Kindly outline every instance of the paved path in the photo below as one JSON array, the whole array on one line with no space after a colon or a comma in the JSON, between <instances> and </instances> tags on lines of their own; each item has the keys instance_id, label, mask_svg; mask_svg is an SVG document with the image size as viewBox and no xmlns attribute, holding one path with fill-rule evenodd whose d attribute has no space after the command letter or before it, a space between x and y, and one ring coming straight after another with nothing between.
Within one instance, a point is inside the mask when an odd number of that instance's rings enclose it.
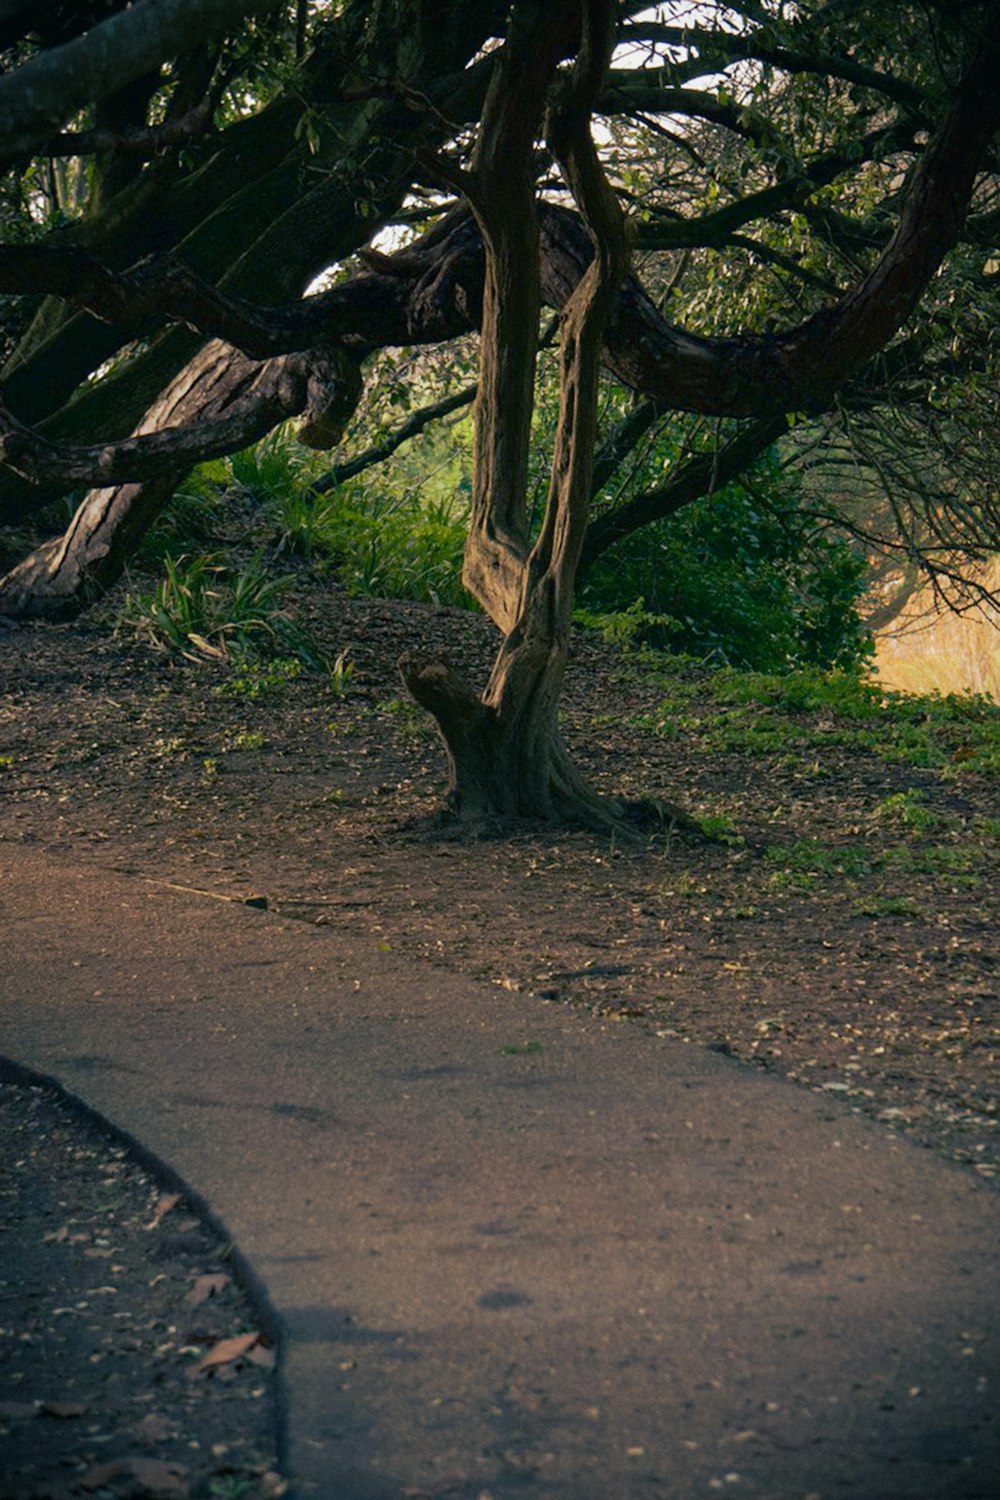
<instances>
[{"instance_id":1,"label":"paved path","mask_svg":"<svg viewBox=\"0 0 1000 1500\"><path fill-rule=\"evenodd\" d=\"M995 1500L1000 1491L999 1197L986 1186L857 1118L839 1104L703 1052L399 959L357 939L52 856L0 845L0 1053L56 1078L170 1164L214 1210L251 1264L284 1331L285 1461L300 1500L483 1500L679 1500L718 1493L777 1500Z\"/></svg>"}]
</instances>

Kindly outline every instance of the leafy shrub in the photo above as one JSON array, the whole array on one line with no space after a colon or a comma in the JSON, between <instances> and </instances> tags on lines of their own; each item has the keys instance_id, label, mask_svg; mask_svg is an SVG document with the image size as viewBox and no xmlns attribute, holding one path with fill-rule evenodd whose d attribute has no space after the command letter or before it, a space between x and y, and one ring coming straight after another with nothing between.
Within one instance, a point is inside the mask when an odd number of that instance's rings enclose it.
<instances>
[{"instance_id":1,"label":"leafy shrub","mask_svg":"<svg viewBox=\"0 0 1000 1500\"><path fill-rule=\"evenodd\" d=\"M666 738L692 737L708 750L812 758L831 747L869 752L893 764L937 768L951 775L1000 773L1000 707L981 695L913 696L883 689L865 670L802 668L783 673L745 672L731 666L713 670L688 658L649 655L646 667L655 669L664 696L658 708L635 715L631 721ZM919 797L912 792L886 802L881 813L919 827L922 811Z\"/></svg>"},{"instance_id":2,"label":"leafy shrub","mask_svg":"<svg viewBox=\"0 0 1000 1500\"><path fill-rule=\"evenodd\" d=\"M674 515L623 539L593 565L581 586L581 610L593 616L639 608L634 641L760 671L779 671L793 665L848 666L870 655L871 643L856 607L864 585L865 563L843 542L817 532L815 519L801 507L795 481L780 471L773 453L759 463L746 483L732 484Z\"/></svg>"},{"instance_id":3,"label":"leafy shrub","mask_svg":"<svg viewBox=\"0 0 1000 1500\"><path fill-rule=\"evenodd\" d=\"M812 666L784 673L745 672L732 669L722 669L713 674L707 685L709 695L719 703L734 706L754 703L779 709L790 714L810 713L823 710L853 718L870 718L881 713L886 696L876 683L859 672L839 668L826 671Z\"/></svg>"},{"instance_id":4,"label":"leafy shrub","mask_svg":"<svg viewBox=\"0 0 1000 1500\"><path fill-rule=\"evenodd\" d=\"M308 518L309 547L313 555L327 555L334 571L351 594L412 599L440 604L469 605L460 577L466 529L464 508L458 499L442 499L423 505L418 496L390 497L354 482L321 498ZM305 535L306 527L302 521L298 534Z\"/></svg>"},{"instance_id":5,"label":"leafy shrub","mask_svg":"<svg viewBox=\"0 0 1000 1500\"><path fill-rule=\"evenodd\" d=\"M325 658L280 604L293 578L269 575L259 554L246 568L233 574L221 558L210 555L164 559L165 575L150 593L127 591L118 614L117 629L163 650L173 651L190 660L209 659L232 662L290 656L313 670L325 670Z\"/></svg>"},{"instance_id":6,"label":"leafy shrub","mask_svg":"<svg viewBox=\"0 0 1000 1500\"><path fill-rule=\"evenodd\" d=\"M326 459L297 441L290 423L276 428L258 443L231 455L223 463L225 474L224 483L248 501L260 506L275 509L303 494L325 465Z\"/></svg>"}]
</instances>

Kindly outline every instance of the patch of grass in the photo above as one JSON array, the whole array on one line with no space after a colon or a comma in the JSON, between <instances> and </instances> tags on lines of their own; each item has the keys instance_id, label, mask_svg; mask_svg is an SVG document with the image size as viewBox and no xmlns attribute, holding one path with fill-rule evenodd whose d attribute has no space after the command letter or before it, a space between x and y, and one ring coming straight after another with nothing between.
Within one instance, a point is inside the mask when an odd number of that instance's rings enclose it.
<instances>
[{"instance_id":1,"label":"patch of grass","mask_svg":"<svg viewBox=\"0 0 1000 1500\"><path fill-rule=\"evenodd\" d=\"M398 732L408 738L417 739L428 739L433 737L435 732L432 722L426 712L413 700L399 698L384 700L378 706L378 711L391 715L395 721Z\"/></svg>"},{"instance_id":2,"label":"patch of grass","mask_svg":"<svg viewBox=\"0 0 1000 1500\"><path fill-rule=\"evenodd\" d=\"M338 509L335 501L325 496L312 496L308 490L298 490L285 497L272 498L269 510L279 526L275 550L312 560L338 556Z\"/></svg>"},{"instance_id":3,"label":"patch of grass","mask_svg":"<svg viewBox=\"0 0 1000 1500\"><path fill-rule=\"evenodd\" d=\"M866 873L871 867L867 854L853 847L840 845L829 845L815 839L806 839L787 846L772 846L767 849L765 857L771 863L778 866L782 873L815 877L854 876Z\"/></svg>"},{"instance_id":4,"label":"patch of grass","mask_svg":"<svg viewBox=\"0 0 1000 1500\"><path fill-rule=\"evenodd\" d=\"M988 857L986 851L974 842L967 842L931 845L915 844L898 846L890 849L880 856L879 862L884 868L922 875L949 875L955 873L970 873L982 868Z\"/></svg>"},{"instance_id":5,"label":"patch of grass","mask_svg":"<svg viewBox=\"0 0 1000 1500\"><path fill-rule=\"evenodd\" d=\"M874 918L890 917L919 918L925 915L920 907L905 897L876 896L857 901L854 905L854 910L858 915Z\"/></svg>"},{"instance_id":6,"label":"patch of grass","mask_svg":"<svg viewBox=\"0 0 1000 1500\"><path fill-rule=\"evenodd\" d=\"M732 847L742 846L745 842L744 837L738 833L730 818L723 815L711 815L697 818L697 822L702 834L706 839Z\"/></svg>"},{"instance_id":7,"label":"patch of grass","mask_svg":"<svg viewBox=\"0 0 1000 1500\"><path fill-rule=\"evenodd\" d=\"M713 674L706 685L708 695L717 702L729 706L756 704L794 715L824 711L856 719L873 717L879 713L884 695L879 688L857 673L841 670L822 671L813 667L780 674L742 672L726 667Z\"/></svg>"},{"instance_id":8,"label":"patch of grass","mask_svg":"<svg viewBox=\"0 0 1000 1500\"><path fill-rule=\"evenodd\" d=\"M222 482L253 504L266 508L272 516L280 516L283 508L302 496L324 465L324 460L297 440L289 423L275 429L257 444L231 455L224 461Z\"/></svg>"},{"instance_id":9,"label":"patch of grass","mask_svg":"<svg viewBox=\"0 0 1000 1500\"><path fill-rule=\"evenodd\" d=\"M926 830L938 824L942 820L927 804L926 794L918 790L911 789L890 796L877 805L873 812L874 817L878 822L898 824L916 830Z\"/></svg>"},{"instance_id":10,"label":"patch of grass","mask_svg":"<svg viewBox=\"0 0 1000 1500\"><path fill-rule=\"evenodd\" d=\"M263 750L265 743L264 735L256 731L244 731L237 734L226 742L224 749L231 751L240 751L255 752Z\"/></svg>"},{"instance_id":11,"label":"patch of grass","mask_svg":"<svg viewBox=\"0 0 1000 1500\"><path fill-rule=\"evenodd\" d=\"M119 609L115 630L192 661L211 660L232 663L292 657L311 670L324 671L328 665L324 656L283 607L281 600L294 580L289 576L270 576L259 554L245 569L233 573L217 555L164 558L165 575L151 592L128 591Z\"/></svg>"},{"instance_id":12,"label":"patch of grass","mask_svg":"<svg viewBox=\"0 0 1000 1500\"><path fill-rule=\"evenodd\" d=\"M190 474L174 493L168 505L143 538L136 554L138 565L161 565L166 558L190 552L193 546L204 546L212 536L219 522L224 490L228 474L228 463L220 460L205 463Z\"/></svg>"},{"instance_id":13,"label":"patch of grass","mask_svg":"<svg viewBox=\"0 0 1000 1500\"><path fill-rule=\"evenodd\" d=\"M220 695L257 703L270 696L302 675L304 664L296 657L275 657L265 662L244 661L226 681L219 685L216 690Z\"/></svg>"},{"instance_id":14,"label":"patch of grass","mask_svg":"<svg viewBox=\"0 0 1000 1500\"><path fill-rule=\"evenodd\" d=\"M357 595L409 599L438 604L470 607L470 600L460 581L467 523L466 508L456 499L448 498L422 503L419 496L388 497L369 494L358 486L347 486L331 495L327 526L328 545L335 571L350 593Z\"/></svg>"},{"instance_id":15,"label":"patch of grass","mask_svg":"<svg viewBox=\"0 0 1000 1500\"><path fill-rule=\"evenodd\" d=\"M786 765L813 764L821 774L819 757L827 748L870 753L890 763L940 770L949 775L1000 773L1000 707L979 695L913 696L883 690L876 681L857 671L805 668L782 674L739 671L729 666L715 671L689 661L647 651L632 659L664 694L657 709L638 712L628 722L666 738L693 737L707 750L741 754L782 756ZM912 794L906 802L884 811L886 821L894 817L912 828L931 827L935 815Z\"/></svg>"}]
</instances>

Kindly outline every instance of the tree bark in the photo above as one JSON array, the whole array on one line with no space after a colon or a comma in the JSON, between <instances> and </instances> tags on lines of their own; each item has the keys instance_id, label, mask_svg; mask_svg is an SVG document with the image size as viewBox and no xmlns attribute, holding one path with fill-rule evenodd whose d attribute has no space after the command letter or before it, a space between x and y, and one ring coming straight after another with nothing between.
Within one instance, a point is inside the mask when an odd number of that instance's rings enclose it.
<instances>
[{"instance_id":1,"label":"tree bark","mask_svg":"<svg viewBox=\"0 0 1000 1500\"><path fill-rule=\"evenodd\" d=\"M50 136L81 108L159 66L172 55L245 20L251 13L274 7L276 0L140 0L129 9L121 12L72 41L41 54L0 80L0 163L30 153L45 145Z\"/></svg>"},{"instance_id":2,"label":"tree bark","mask_svg":"<svg viewBox=\"0 0 1000 1500\"><path fill-rule=\"evenodd\" d=\"M571 83L550 113L548 139L590 234L594 254L563 308L560 347L560 406L547 506L539 534L529 551L526 512L527 464L541 298L532 151L542 104L564 44L562 14L529 3L516 8L508 40L484 114L482 139L467 194L482 231L486 260L472 511L463 578L505 635L486 688L480 696L444 661L404 656L399 666L410 693L434 716L449 756L448 805L465 822L517 817L608 826L620 822L621 808L591 789L566 752L558 724L558 703L566 666L576 573L588 521L597 423L597 392L604 333L629 261L625 219L601 169L590 135L590 113L611 52L614 7L605 0L587 0Z\"/></svg>"},{"instance_id":3,"label":"tree bark","mask_svg":"<svg viewBox=\"0 0 1000 1500\"><path fill-rule=\"evenodd\" d=\"M260 438L280 421L304 413L303 440L319 447L337 442L360 397L361 381L357 366L339 350L328 359L288 355L260 363L235 354L229 345L214 340L187 366L149 410L136 431L134 447L141 450L142 438L161 443L165 429L201 430L210 445L219 423L227 424L235 410L256 420L256 427L242 429L247 442ZM65 620L78 614L116 582L137 544L168 501L190 465L210 450L205 446L199 454L174 455L163 473L154 471L149 479L93 489L84 498L64 535L42 545L0 580L0 616Z\"/></svg>"}]
</instances>

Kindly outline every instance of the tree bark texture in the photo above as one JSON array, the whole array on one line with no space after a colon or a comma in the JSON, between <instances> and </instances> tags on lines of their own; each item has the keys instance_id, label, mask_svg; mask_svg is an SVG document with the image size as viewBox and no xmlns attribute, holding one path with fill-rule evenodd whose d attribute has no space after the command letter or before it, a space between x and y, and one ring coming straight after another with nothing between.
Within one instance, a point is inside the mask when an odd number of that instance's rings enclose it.
<instances>
[{"instance_id":1,"label":"tree bark texture","mask_svg":"<svg viewBox=\"0 0 1000 1500\"><path fill-rule=\"evenodd\" d=\"M258 439L284 419L305 413L304 437L318 444L337 441L361 394L358 368L339 350L327 359L289 355L261 363L234 354L230 346L214 340L171 383L138 426L131 447L141 453L144 440L153 444L150 478L92 489L83 500L64 535L44 544L0 580L0 615L58 620L75 616L117 580L140 539L165 506L186 471L183 455L161 453L164 440L172 430L183 441L190 441L193 429L201 429L210 441L221 424L240 423L241 446Z\"/></svg>"},{"instance_id":2,"label":"tree bark texture","mask_svg":"<svg viewBox=\"0 0 1000 1500\"><path fill-rule=\"evenodd\" d=\"M575 576L587 526L597 425L597 396L604 332L628 265L628 240L623 215L601 169L590 135L590 112L606 68L613 36L613 7L603 0L582 6L582 32L570 83L551 111L548 139L593 241L591 259L563 306L560 336L560 404L548 498L540 532L529 551L526 513L527 469L541 295L531 154L545 94L562 47L560 19L527 4L519 9L484 115L483 135L467 194L482 231L486 259L472 516L463 577L504 635L486 690L478 696L446 662L405 656L399 665L407 687L436 720L449 757L449 805L464 820L522 817L614 824L618 809L590 788L567 754L558 726L558 706L568 651Z\"/></svg>"}]
</instances>

